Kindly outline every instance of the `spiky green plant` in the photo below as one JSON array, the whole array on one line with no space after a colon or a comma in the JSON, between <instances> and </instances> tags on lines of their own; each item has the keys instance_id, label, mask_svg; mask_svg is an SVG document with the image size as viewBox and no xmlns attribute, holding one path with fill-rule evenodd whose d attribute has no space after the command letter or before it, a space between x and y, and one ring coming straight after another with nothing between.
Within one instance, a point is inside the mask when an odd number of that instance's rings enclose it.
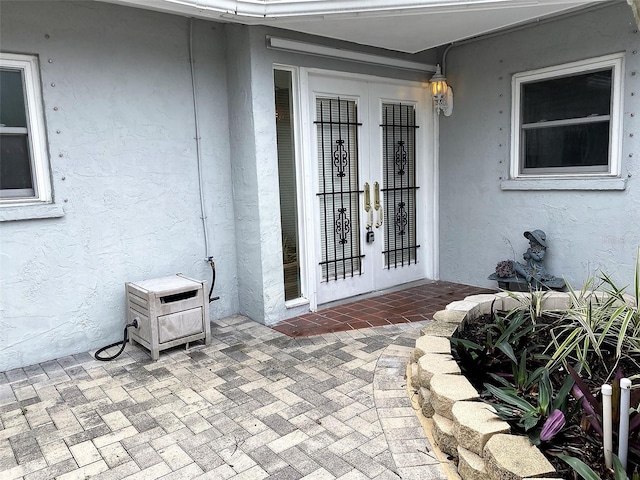
<instances>
[{"instance_id":1,"label":"spiky green plant","mask_svg":"<svg viewBox=\"0 0 640 480\"><path fill-rule=\"evenodd\" d=\"M515 313L521 311L527 313L533 325L538 322L545 312L543 306L545 297L549 295L549 290L532 289L530 285L528 295L522 295L514 292L506 291L508 296L518 301L519 305L513 308L509 313L509 315L513 315Z\"/></svg>"},{"instance_id":2,"label":"spiky green plant","mask_svg":"<svg viewBox=\"0 0 640 480\"><path fill-rule=\"evenodd\" d=\"M619 288L607 274L601 273L598 284L594 278L589 279L580 291L574 289L567 283L571 300L571 307L560 314L556 314L559 318L557 325L550 329L552 342L548 350L552 357L546 366L552 370L564 365L575 364L579 372L584 371L589 377L592 372L592 361L600 362L609 377L614 373L621 358L626 357L635 363L640 353L640 246L636 258L634 296L632 300L625 296L626 287ZM607 361L606 355L613 355L614 363Z\"/></svg>"}]
</instances>

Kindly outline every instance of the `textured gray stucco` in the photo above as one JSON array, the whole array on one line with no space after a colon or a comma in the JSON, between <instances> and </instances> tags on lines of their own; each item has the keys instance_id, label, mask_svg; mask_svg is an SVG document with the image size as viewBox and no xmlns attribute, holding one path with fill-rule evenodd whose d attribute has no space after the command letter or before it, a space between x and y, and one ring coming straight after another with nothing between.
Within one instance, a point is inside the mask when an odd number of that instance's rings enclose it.
<instances>
[{"instance_id":1,"label":"textured gray stucco","mask_svg":"<svg viewBox=\"0 0 640 480\"><path fill-rule=\"evenodd\" d=\"M250 45L250 30L247 26L229 25L227 29L228 57L228 83L234 87L229 89L230 125L231 162L234 194L233 199L236 218L236 248L238 252L239 306L240 312L265 324L265 313L263 293L264 276L268 274L264 266L265 247L278 259L277 249L279 242L272 238L265 238L261 221L267 200L261 198L265 193L265 187L275 189L277 194L277 175L275 183L266 186L261 177L257 163L261 163L256 144L256 115L254 107L256 100L253 91L251 79L252 73L252 61ZM274 217L273 222L279 230L279 217Z\"/></svg>"},{"instance_id":2,"label":"textured gray stucco","mask_svg":"<svg viewBox=\"0 0 640 480\"><path fill-rule=\"evenodd\" d=\"M124 283L178 273L210 281L210 269L204 260L207 253L217 260L218 276L216 288L221 299L211 305L211 316L220 317L238 312L234 225L229 154L224 35L220 24L195 21L194 51L198 91L207 222L209 227L210 251L205 252L199 197L188 43L188 18L92 2L1 2L1 42L3 52L39 54L55 202L65 207L63 218L0 222L0 261L2 281L0 292L0 371L99 347L121 338L125 317Z\"/></svg>"},{"instance_id":3,"label":"textured gray stucco","mask_svg":"<svg viewBox=\"0 0 640 480\"><path fill-rule=\"evenodd\" d=\"M306 55L278 51L266 48L266 35L321 42L322 40L288 31L264 27L252 27L227 25L229 52L229 93L231 119L230 130L237 240L240 312L262 323L271 324L300 313L308 307L286 310L284 302L277 152L274 97L273 92L273 64L325 69L413 80L425 80L424 74ZM431 56L425 52L420 59L427 62ZM384 53L377 49L364 49L373 53Z\"/></svg>"},{"instance_id":4,"label":"textured gray stucco","mask_svg":"<svg viewBox=\"0 0 640 480\"><path fill-rule=\"evenodd\" d=\"M286 309L284 303L273 82L273 64L280 64L423 81L423 74L267 49L266 34L337 46L345 44L273 28L195 21L194 49L209 248L206 253L200 212L193 109L188 57L189 18L94 2L4 2L0 3L0 41L3 52L39 54L54 198L65 214L59 218L0 222L0 371L96 348L119 339L125 320L124 283L181 272L195 278L211 280L205 255L215 257L218 271L216 292L222 299L210 305L213 318L240 312L269 325L308 308ZM630 9L622 3L609 7L455 47L448 54L447 76L456 93L454 116L440 119L440 270L442 279L480 285L492 285L486 278L500 259L520 256L526 247L523 230L542 227L550 238L549 269L578 284L597 268L603 268L624 282L630 282L636 245L640 244L638 176L639 128L638 55L639 36ZM500 182L508 176L511 81L512 73L622 51L626 51L623 174L630 175L625 191L502 191ZM434 51L421 53L421 61L436 63ZM384 53L377 49L357 47L369 53Z\"/></svg>"},{"instance_id":5,"label":"textured gray stucco","mask_svg":"<svg viewBox=\"0 0 640 480\"><path fill-rule=\"evenodd\" d=\"M210 281L210 270L204 259L208 255L215 257L218 273L215 293L222 298L210 305L213 318L240 312L267 325L309 309L286 309L284 303L273 82L273 63L424 80L424 75L336 60L267 50L266 34L319 42L324 40L278 29L195 21L193 38L209 252L205 247L199 200L195 135L189 60L189 18L95 2L1 2L1 50L39 55L55 209L39 209L40 216L65 210L63 217L0 222L0 259L2 286L0 293L0 371L101 347L120 338L125 321L124 283L178 273ZM417 59L432 61L434 52L423 52ZM357 47L369 53L385 53L377 48ZM326 44L344 47L344 42L326 40Z\"/></svg>"},{"instance_id":6,"label":"textured gray stucco","mask_svg":"<svg viewBox=\"0 0 640 480\"><path fill-rule=\"evenodd\" d=\"M632 283L636 249L640 241L640 192L638 188L640 145L640 74L639 34L630 7L623 2L607 7L455 47L448 52L447 77L455 92L455 107L452 117L440 117L440 269L441 279L483 286L496 285L486 278L500 260L512 258L520 259L528 244L521 234L531 227L546 231L549 245L548 264L550 271L558 275L565 274L572 284L580 285L599 268L608 272L623 285ZM501 189L501 179L508 178L510 148L511 77L514 73L625 51L622 177L629 177L624 191L565 190L561 191L506 191Z\"/></svg>"}]
</instances>

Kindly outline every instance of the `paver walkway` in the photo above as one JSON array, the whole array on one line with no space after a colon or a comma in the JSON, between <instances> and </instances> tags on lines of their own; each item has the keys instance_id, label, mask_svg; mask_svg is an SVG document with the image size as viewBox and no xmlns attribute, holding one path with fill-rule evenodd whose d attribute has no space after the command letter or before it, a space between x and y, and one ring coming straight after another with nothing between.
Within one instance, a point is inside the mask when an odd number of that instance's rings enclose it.
<instances>
[{"instance_id":1,"label":"paver walkway","mask_svg":"<svg viewBox=\"0 0 640 480\"><path fill-rule=\"evenodd\" d=\"M445 478L410 404L404 380L405 366L423 321L332 333L303 338L292 338L239 316L212 322L212 345L161 352L159 362L151 362L147 351L130 346L115 362L98 362L86 353L0 374L0 477L4 480L23 477L27 479L173 479L202 478L220 479L299 478L328 479L434 479Z\"/></svg>"}]
</instances>

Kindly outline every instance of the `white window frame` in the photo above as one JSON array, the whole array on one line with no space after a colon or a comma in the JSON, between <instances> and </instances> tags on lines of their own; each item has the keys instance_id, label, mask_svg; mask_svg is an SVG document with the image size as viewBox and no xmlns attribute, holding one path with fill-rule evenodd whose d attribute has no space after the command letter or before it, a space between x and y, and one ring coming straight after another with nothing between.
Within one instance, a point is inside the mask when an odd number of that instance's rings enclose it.
<instances>
[{"instance_id":1,"label":"white window frame","mask_svg":"<svg viewBox=\"0 0 640 480\"><path fill-rule=\"evenodd\" d=\"M511 178L515 180L556 179L590 179L620 177L621 169L622 135L623 94L624 53L620 53L529 71L513 74L512 81L511 154L510 171ZM534 172L530 170L523 174L521 151L521 132L522 128L521 113L521 97L522 85L526 83L601 70L607 68L612 68L612 87L609 134L609 159L607 171L591 172L574 167L568 167L557 170L551 173L547 171Z\"/></svg>"},{"instance_id":2,"label":"white window frame","mask_svg":"<svg viewBox=\"0 0 640 480\"><path fill-rule=\"evenodd\" d=\"M293 132L296 178L296 199L298 222L298 259L300 271L300 281L301 297L285 302L285 308L290 309L309 305L312 293L308 286L313 284L313 269L309 267L307 247L308 241L306 236L308 219L313 207L308 204L305 193L309 173L303 160L303 129L302 125L306 118L308 107L301 100L301 79L299 67L285 64L274 63L272 71L280 70L290 72L292 84L292 109L294 117L292 126Z\"/></svg>"},{"instance_id":3,"label":"white window frame","mask_svg":"<svg viewBox=\"0 0 640 480\"><path fill-rule=\"evenodd\" d=\"M26 106L28 142L33 179L33 191L18 191L16 196L0 196L0 207L43 204L52 202L52 193L50 176L46 135L38 60L36 56L0 52L0 67L14 69L22 71L24 82L24 93ZM0 132L11 133L12 128L0 126Z\"/></svg>"}]
</instances>

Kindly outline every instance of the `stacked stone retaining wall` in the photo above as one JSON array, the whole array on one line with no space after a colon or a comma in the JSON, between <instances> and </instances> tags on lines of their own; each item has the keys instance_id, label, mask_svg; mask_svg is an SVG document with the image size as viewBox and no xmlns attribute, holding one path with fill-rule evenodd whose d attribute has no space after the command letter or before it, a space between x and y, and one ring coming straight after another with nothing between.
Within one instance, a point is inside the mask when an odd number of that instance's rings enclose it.
<instances>
[{"instance_id":1,"label":"stacked stone retaining wall","mask_svg":"<svg viewBox=\"0 0 640 480\"><path fill-rule=\"evenodd\" d=\"M557 478L555 470L544 456L526 437L511 435L509 425L498 417L493 407L481 401L478 393L468 380L463 376L457 363L452 356L449 338L460 328L482 315L497 311L508 311L515 308L527 308L538 303L527 293L502 293L474 295L448 305L445 310L435 313L432 321L423 328L410 359L411 382L418 395L418 399L422 414L433 421L433 436L438 448L458 461L458 473L463 480L513 480ZM571 304L570 293L559 292L547 292L539 295L539 307L544 311L566 310ZM595 295L602 296L602 292L590 292Z\"/></svg>"}]
</instances>

